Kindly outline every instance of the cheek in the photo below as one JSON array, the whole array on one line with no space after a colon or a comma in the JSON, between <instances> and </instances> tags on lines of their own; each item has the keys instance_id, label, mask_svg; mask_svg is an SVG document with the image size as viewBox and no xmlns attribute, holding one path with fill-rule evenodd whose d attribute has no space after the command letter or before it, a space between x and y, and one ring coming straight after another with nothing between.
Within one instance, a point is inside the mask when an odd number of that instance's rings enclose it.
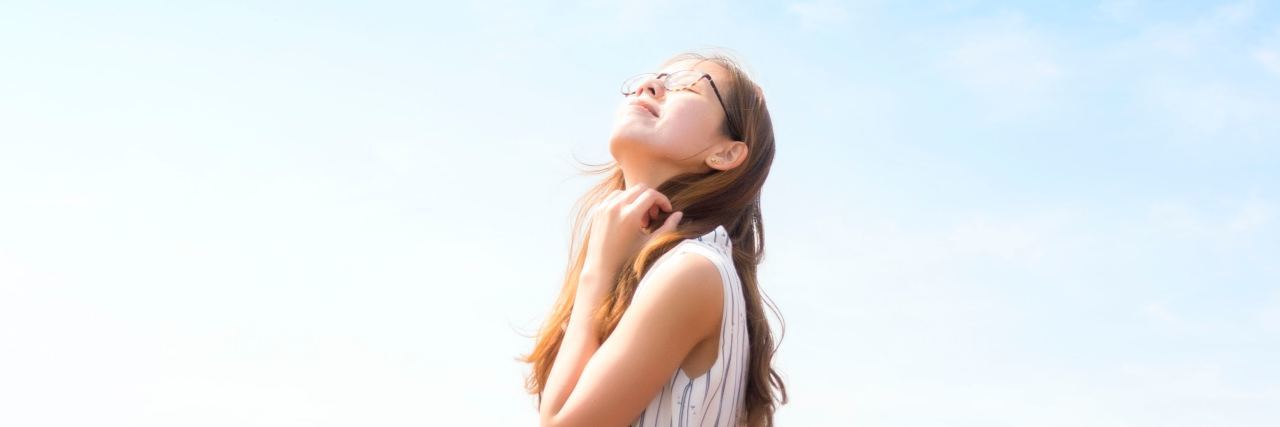
<instances>
[{"instance_id":1,"label":"cheek","mask_svg":"<svg viewBox=\"0 0 1280 427\"><path fill-rule=\"evenodd\" d=\"M658 125L663 136L674 144L687 147L693 145L700 141L705 141L716 131L714 117L696 106L682 106L678 108L674 108L665 115Z\"/></svg>"}]
</instances>

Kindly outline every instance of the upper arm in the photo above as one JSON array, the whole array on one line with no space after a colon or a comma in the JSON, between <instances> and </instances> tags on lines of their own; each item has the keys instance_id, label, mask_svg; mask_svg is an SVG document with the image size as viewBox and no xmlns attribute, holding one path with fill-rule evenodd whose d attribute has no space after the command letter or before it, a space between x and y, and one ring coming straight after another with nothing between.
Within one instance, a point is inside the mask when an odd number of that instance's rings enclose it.
<instances>
[{"instance_id":1,"label":"upper arm","mask_svg":"<svg viewBox=\"0 0 1280 427\"><path fill-rule=\"evenodd\" d=\"M717 267L707 257L691 252L682 252L659 264L646 273L645 284L637 289L629 307L610 336L600 346L585 366L570 396L550 424L556 426L623 426L633 421L667 382L696 344L719 331L723 299L721 276Z\"/></svg>"}]
</instances>

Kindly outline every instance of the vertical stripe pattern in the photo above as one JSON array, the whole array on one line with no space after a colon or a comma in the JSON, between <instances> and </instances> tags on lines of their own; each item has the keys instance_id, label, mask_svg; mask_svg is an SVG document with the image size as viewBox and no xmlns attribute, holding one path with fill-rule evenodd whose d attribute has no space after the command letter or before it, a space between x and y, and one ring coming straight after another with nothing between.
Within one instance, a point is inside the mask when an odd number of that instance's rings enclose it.
<instances>
[{"instance_id":1,"label":"vertical stripe pattern","mask_svg":"<svg viewBox=\"0 0 1280 427\"><path fill-rule=\"evenodd\" d=\"M747 329L742 287L732 260L732 243L723 225L696 239L686 239L660 258L653 267L680 253L689 252L701 254L711 260L719 270L723 287L723 316L719 339L720 344L716 360L709 370L696 378L689 378L683 369L678 369L640 415L631 423L632 427L672 427L734 426L739 420L739 413L744 399L746 372L749 360ZM646 277L641 280L639 287L644 285Z\"/></svg>"}]
</instances>

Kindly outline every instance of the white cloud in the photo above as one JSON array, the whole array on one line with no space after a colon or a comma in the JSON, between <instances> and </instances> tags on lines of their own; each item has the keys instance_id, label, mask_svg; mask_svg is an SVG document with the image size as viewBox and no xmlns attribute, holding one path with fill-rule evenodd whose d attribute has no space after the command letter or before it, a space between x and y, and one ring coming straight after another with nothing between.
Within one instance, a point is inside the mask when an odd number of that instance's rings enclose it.
<instances>
[{"instance_id":1,"label":"white cloud","mask_svg":"<svg viewBox=\"0 0 1280 427\"><path fill-rule=\"evenodd\" d=\"M1266 304L1256 313L1256 320L1264 330L1280 333L1280 289L1275 289Z\"/></svg>"},{"instance_id":2,"label":"white cloud","mask_svg":"<svg viewBox=\"0 0 1280 427\"><path fill-rule=\"evenodd\" d=\"M1205 50L1208 45L1245 22L1253 18L1256 9L1252 0L1238 3L1222 5L1216 8L1211 12L1196 19L1185 22L1168 22L1148 28L1140 38L1140 43L1147 48L1168 54L1187 57L1194 56Z\"/></svg>"},{"instance_id":3,"label":"white cloud","mask_svg":"<svg viewBox=\"0 0 1280 427\"><path fill-rule=\"evenodd\" d=\"M979 20L965 27L954 37L955 43L941 57L939 67L942 72L968 87L991 112L998 116L1018 116L1029 111L1038 110L1053 102L1052 95L1061 81L1069 74L1045 36L1029 26L1020 14L1003 14L990 19Z\"/></svg>"},{"instance_id":4,"label":"white cloud","mask_svg":"<svg viewBox=\"0 0 1280 427\"><path fill-rule=\"evenodd\" d=\"M1256 1L1251 0L1234 3L1221 5L1214 10L1213 14L1209 17L1209 22L1221 25L1233 25L1238 24L1253 18L1256 14Z\"/></svg>"},{"instance_id":5,"label":"white cloud","mask_svg":"<svg viewBox=\"0 0 1280 427\"><path fill-rule=\"evenodd\" d=\"M1150 136L1169 141L1186 141L1214 143L1273 142L1280 124L1272 118L1280 115L1280 105L1271 87L1259 85L1258 80L1235 76L1234 67L1256 64L1280 74L1280 44L1256 41L1247 29L1255 25L1257 8L1254 2L1246 1L1217 6L1193 17L1177 20L1165 20L1139 28L1135 36L1127 40L1118 40L1088 54L1091 60L1087 67L1094 85L1128 93L1114 108L1135 108L1141 122L1134 126L1163 131Z\"/></svg>"},{"instance_id":6,"label":"white cloud","mask_svg":"<svg viewBox=\"0 0 1280 427\"><path fill-rule=\"evenodd\" d=\"M1280 78L1280 28L1277 28L1270 37L1264 39L1252 53L1252 57L1268 71Z\"/></svg>"},{"instance_id":7,"label":"white cloud","mask_svg":"<svg viewBox=\"0 0 1280 427\"><path fill-rule=\"evenodd\" d=\"M1141 306L1140 313L1147 319L1160 324L1172 324L1177 322L1178 318L1168 306L1166 303L1158 301L1152 301Z\"/></svg>"},{"instance_id":8,"label":"white cloud","mask_svg":"<svg viewBox=\"0 0 1280 427\"><path fill-rule=\"evenodd\" d=\"M1147 390L1146 397L1157 396L1170 400L1192 399L1199 400L1254 399L1261 400L1275 400L1280 397L1274 391L1254 390L1231 382L1226 374L1231 373L1222 364L1211 362L1177 363L1155 363L1133 362L1119 365L1117 382L1126 384L1131 391Z\"/></svg>"},{"instance_id":9,"label":"white cloud","mask_svg":"<svg viewBox=\"0 0 1280 427\"><path fill-rule=\"evenodd\" d=\"M1138 16L1141 12L1140 3L1136 0L1108 0L1100 3L1098 7L1098 11L1101 16L1109 20L1121 22L1128 21Z\"/></svg>"},{"instance_id":10,"label":"white cloud","mask_svg":"<svg viewBox=\"0 0 1280 427\"><path fill-rule=\"evenodd\" d=\"M1264 91L1214 80L1154 77L1148 80L1138 82L1138 94L1143 106L1154 115L1153 120L1169 128L1173 133L1168 137L1176 140L1186 138L1210 143L1259 141L1263 143L1274 143L1272 135L1277 128L1277 122L1272 118L1280 116L1280 104Z\"/></svg>"},{"instance_id":11,"label":"white cloud","mask_svg":"<svg viewBox=\"0 0 1280 427\"><path fill-rule=\"evenodd\" d=\"M1252 56L1270 72L1280 77L1280 53L1274 50L1268 49L1257 49Z\"/></svg>"},{"instance_id":12,"label":"white cloud","mask_svg":"<svg viewBox=\"0 0 1280 427\"><path fill-rule=\"evenodd\" d=\"M1256 197L1252 197L1241 204L1227 222L1226 227L1227 230L1234 233L1249 233L1261 230L1267 226L1275 216L1276 210L1276 204L1270 202Z\"/></svg>"},{"instance_id":13,"label":"white cloud","mask_svg":"<svg viewBox=\"0 0 1280 427\"><path fill-rule=\"evenodd\" d=\"M1148 360L1112 361L1088 374L1069 367L1004 365L1000 372L990 372L975 379L950 371L926 378L917 371L929 366L878 366L856 365L839 367L855 380L847 384L825 384L797 378L796 402L783 407L779 416L784 421L797 411L819 411L831 425L960 426L1010 425L1027 426L1263 426L1278 413L1273 405L1280 402L1280 393L1273 389L1235 382L1236 375L1249 374L1217 361L1167 363ZM1226 411L1222 408L1242 408L1238 411ZM927 406L931 411L916 410ZM970 368L981 369L982 364Z\"/></svg>"},{"instance_id":14,"label":"white cloud","mask_svg":"<svg viewBox=\"0 0 1280 427\"><path fill-rule=\"evenodd\" d=\"M980 218L956 225L948 237L949 246L954 253L990 256L1007 260L1020 259L1033 260L1041 258L1053 245L1054 236L1064 228L1069 220L1069 215L1064 212L1052 212L1041 215L1011 220L995 221L985 218Z\"/></svg>"},{"instance_id":15,"label":"white cloud","mask_svg":"<svg viewBox=\"0 0 1280 427\"><path fill-rule=\"evenodd\" d=\"M1196 207L1184 202L1162 202L1154 204L1150 207L1150 218L1158 228L1184 238L1194 238L1225 242L1233 239L1260 234L1268 229L1276 216L1277 208L1276 203L1254 195L1233 204L1222 213L1213 214L1202 207Z\"/></svg>"}]
</instances>

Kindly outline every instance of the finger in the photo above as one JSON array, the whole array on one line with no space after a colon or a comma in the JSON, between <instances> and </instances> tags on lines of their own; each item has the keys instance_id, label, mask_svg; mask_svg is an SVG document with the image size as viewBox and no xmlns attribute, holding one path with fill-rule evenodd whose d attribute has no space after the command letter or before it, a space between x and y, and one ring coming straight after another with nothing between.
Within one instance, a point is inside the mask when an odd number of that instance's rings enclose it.
<instances>
[{"instance_id":1,"label":"finger","mask_svg":"<svg viewBox=\"0 0 1280 427\"><path fill-rule=\"evenodd\" d=\"M653 207L663 207L665 211L670 211L671 207L670 203L665 196L658 192L654 191L650 191L642 194L634 201L623 208L622 213L623 217L632 220L638 219L641 224L647 227L649 223L648 211Z\"/></svg>"},{"instance_id":2,"label":"finger","mask_svg":"<svg viewBox=\"0 0 1280 427\"><path fill-rule=\"evenodd\" d=\"M628 204L632 202L640 195L651 190L645 183L636 183L631 187L626 189L626 190L620 199L620 203L624 204Z\"/></svg>"},{"instance_id":3,"label":"finger","mask_svg":"<svg viewBox=\"0 0 1280 427\"><path fill-rule=\"evenodd\" d=\"M611 200L621 193L621 190L612 190L601 198L590 208L589 212L593 215L597 212L606 208L611 205Z\"/></svg>"},{"instance_id":4,"label":"finger","mask_svg":"<svg viewBox=\"0 0 1280 427\"><path fill-rule=\"evenodd\" d=\"M642 215L640 215L640 224L642 229L646 229L653 223L655 219L652 214L652 208L646 209ZM623 205L624 215L630 215L634 211L638 211L645 207L642 205Z\"/></svg>"},{"instance_id":5,"label":"finger","mask_svg":"<svg viewBox=\"0 0 1280 427\"><path fill-rule=\"evenodd\" d=\"M606 194L596 205L593 209L598 210L606 210L611 209L618 205L619 197L624 194L624 190L620 189L615 189Z\"/></svg>"},{"instance_id":6,"label":"finger","mask_svg":"<svg viewBox=\"0 0 1280 427\"><path fill-rule=\"evenodd\" d=\"M647 192L642 194L630 203L623 206L621 210L622 216L627 219L643 223L647 222L649 209L654 206L659 206L657 202L657 195Z\"/></svg>"},{"instance_id":7,"label":"finger","mask_svg":"<svg viewBox=\"0 0 1280 427\"><path fill-rule=\"evenodd\" d=\"M616 189L609 192L602 200L602 204L611 200L615 199L619 195L623 193L623 190L619 189Z\"/></svg>"},{"instance_id":8,"label":"finger","mask_svg":"<svg viewBox=\"0 0 1280 427\"><path fill-rule=\"evenodd\" d=\"M683 217L683 211L678 211L671 214L666 220L663 225L653 232L654 236L668 232L674 231Z\"/></svg>"},{"instance_id":9,"label":"finger","mask_svg":"<svg viewBox=\"0 0 1280 427\"><path fill-rule=\"evenodd\" d=\"M651 206L658 206L664 211L668 212L672 210L672 206L668 198L663 194L655 190L649 190L642 193L629 203L632 209L647 209Z\"/></svg>"}]
</instances>

